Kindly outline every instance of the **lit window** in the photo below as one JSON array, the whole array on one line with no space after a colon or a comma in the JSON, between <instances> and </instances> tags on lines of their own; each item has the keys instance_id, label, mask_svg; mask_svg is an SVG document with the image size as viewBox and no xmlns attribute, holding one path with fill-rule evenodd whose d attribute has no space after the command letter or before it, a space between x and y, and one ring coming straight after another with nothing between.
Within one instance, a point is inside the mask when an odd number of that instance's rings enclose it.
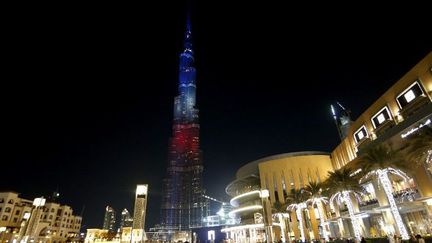
<instances>
[{"instance_id":1,"label":"lit window","mask_svg":"<svg viewBox=\"0 0 432 243\"><path fill-rule=\"evenodd\" d=\"M379 123L380 124L384 122L385 120L384 116L385 115L381 114L377 117L377 119Z\"/></svg>"},{"instance_id":2,"label":"lit window","mask_svg":"<svg viewBox=\"0 0 432 243\"><path fill-rule=\"evenodd\" d=\"M424 96L424 92L421 86L420 85L419 81L415 81L415 82L397 96L397 101L401 109L402 108L403 108L414 100L418 97L420 96Z\"/></svg>"},{"instance_id":3,"label":"lit window","mask_svg":"<svg viewBox=\"0 0 432 243\"><path fill-rule=\"evenodd\" d=\"M415 95L413 91L411 90L409 90L404 96L404 97L408 103L414 99L415 99L416 96Z\"/></svg>"},{"instance_id":4,"label":"lit window","mask_svg":"<svg viewBox=\"0 0 432 243\"><path fill-rule=\"evenodd\" d=\"M368 137L368 134L365 126L364 125L360 127L354 134L354 138L356 142L357 143L358 143Z\"/></svg>"},{"instance_id":5,"label":"lit window","mask_svg":"<svg viewBox=\"0 0 432 243\"><path fill-rule=\"evenodd\" d=\"M363 131L359 131L357 135L358 135L359 140L361 140L364 136L364 135Z\"/></svg>"},{"instance_id":6,"label":"lit window","mask_svg":"<svg viewBox=\"0 0 432 243\"><path fill-rule=\"evenodd\" d=\"M387 120L391 120L391 118L389 110L387 107L388 106L385 106L372 117L371 120L374 127L375 128L377 128Z\"/></svg>"}]
</instances>

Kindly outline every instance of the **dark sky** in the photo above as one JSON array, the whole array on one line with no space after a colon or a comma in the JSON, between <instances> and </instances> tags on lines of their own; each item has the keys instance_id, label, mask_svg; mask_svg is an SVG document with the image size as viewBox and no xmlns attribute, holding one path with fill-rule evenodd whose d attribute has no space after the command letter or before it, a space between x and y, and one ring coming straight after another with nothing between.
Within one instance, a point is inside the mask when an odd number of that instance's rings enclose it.
<instances>
[{"instance_id":1,"label":"dark sky","mask_svg":"<svg viewBox=\"0 0 432 243\"><path fill-rule=\"evenodd\" d=\"M23 197L46 196L58 187L62 196L61 202L71 205L78 214L85 204L84 227L102 227L104 207L110 203L119 213L125 207L132 211L135 184L148 183L150 187L147 228L158 222L162 184L167 162L168 139L171 132L172 106L177 90L178 55L181 50L187 4L181 1L161 1L161 3L123 6L114 5L52 6L13 6L3 9L11 15L2 31L2 99L2 130L3 150L0 189L21 192ZM430 14L425 7L401 6L400 10L379 9L374 6L315 6L312 10L312 3L296 6L261 1L257 4L228 1L191 2L198 91L197 97L201 124L201 147L204 152L205 182L209 196L226 199L224 188L234 177L236 170L247 162L278 153L309 150L331 151L338 143L338 135L329 112L329 105L336 100L351 108L354 119L405 73L432 50Z\"/></svg>"}]
</instances>

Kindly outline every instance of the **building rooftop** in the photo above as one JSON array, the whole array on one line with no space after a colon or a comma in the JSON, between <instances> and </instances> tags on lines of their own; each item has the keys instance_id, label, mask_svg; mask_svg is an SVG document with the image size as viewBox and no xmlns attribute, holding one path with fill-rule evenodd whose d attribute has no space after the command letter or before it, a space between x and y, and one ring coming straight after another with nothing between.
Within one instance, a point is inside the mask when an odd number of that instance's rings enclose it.
<instances>
[{"instance_id":1,"label":"building rooftop","mask_svg":"<svg viewBox=\"0 0 432 243\"><path fill-rule=\"evenodd\" d=\"M302 156L313 155L329 155L331 154L327 152L315 151L303 151L299 152L295 152L279 154L266 157L253 161L243 166L237 171L236 176L237 180L239 178L247 177L249 175L256 174L254 175L259 175L258 166L259 163L264 162L271 160L275 160L280 159L292 157Z\"/></svg>"}]
</instances>

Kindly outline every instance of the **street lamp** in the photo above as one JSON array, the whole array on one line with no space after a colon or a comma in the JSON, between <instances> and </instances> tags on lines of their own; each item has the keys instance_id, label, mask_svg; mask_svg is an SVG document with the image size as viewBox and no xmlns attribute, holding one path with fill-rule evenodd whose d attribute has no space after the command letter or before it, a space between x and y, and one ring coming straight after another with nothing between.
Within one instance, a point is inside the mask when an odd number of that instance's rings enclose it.
<instances>
[{"instance_id":1,"label":"street lamp","mask_svg":"<svg viewBox=\"0 0 432 243\"><path fill-rule=\"evenodd\" d=\"M267 205L269 194L269 190L265 189L260 191L260 196L262 204L263 211L264 225L265 230L266 234L266 238L267 242L272 242L271 224L270 223L268 219L268 210Z\"/></svg>"},{"instance_id":2,"label":"street lamp","mask_svg":"<svg viewBox=\"0 0 432 243\"><path fill-rule=\"evenodd\" d=\"M7 228L5 227L0 227L0 233L2 236L0 242L3 242L4 238L4 237L6 233Z\"/></svg>"}]
</instances>

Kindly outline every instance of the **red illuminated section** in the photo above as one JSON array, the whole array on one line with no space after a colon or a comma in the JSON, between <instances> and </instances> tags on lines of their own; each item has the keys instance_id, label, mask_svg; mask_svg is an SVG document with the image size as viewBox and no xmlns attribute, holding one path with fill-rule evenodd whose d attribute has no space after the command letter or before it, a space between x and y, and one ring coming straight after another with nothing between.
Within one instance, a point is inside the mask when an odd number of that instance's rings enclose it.
<instances>
[{"instance_id":1,"label":"red illuminated section","mask_svg":"<svg viewBox=\"0 0 432 243\"><path fill-rule=\"evenodd\" d=\"M173 137L171 138L170 153L172 162L178 165L195 164L200 163L199 156L200 152L199 147L199 124L177 124L173 126Z\"/></svg>"}]
</instances>

